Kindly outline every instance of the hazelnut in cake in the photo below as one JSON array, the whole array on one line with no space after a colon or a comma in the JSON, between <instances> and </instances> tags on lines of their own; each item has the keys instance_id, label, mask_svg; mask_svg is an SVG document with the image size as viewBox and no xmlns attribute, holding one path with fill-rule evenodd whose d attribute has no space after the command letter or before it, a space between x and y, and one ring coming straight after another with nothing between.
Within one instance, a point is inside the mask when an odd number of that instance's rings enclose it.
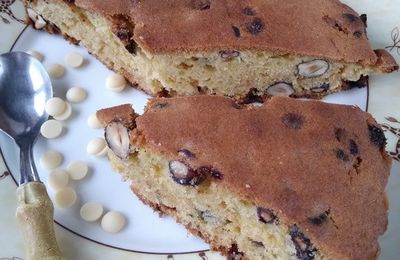
<instances>
[{"instance_id":1,"label":"hazelnut in cake","mask_svg":"<svg viewBox=\"0 0 400 260\"><path fill-rule=\"evenodd\" d=\"M62 34L73 43L79 43L110 68L127 78L130 82L150 94L167 96L204 94L223 95L241 99L251 96L286 96L318 98L330 93L357 86L363 86L366 77L371 74L388 73L398 69L396 62L385 50L374 50L370 47L366 32L366 15L359 15L354 10L337 0L254 0L250 1L196 0L176 0L166 1L152 0L140 1L136 0L106 1L84 0L24 0L28 14L34 27Z\"/></svg>"},{"instance_id":2,"label":"hazelnut in cake","mask_svg":"<svg viewBox=\"0 0 400 260\"><path fill-rule=\"evenodd\" d=\"M212 249L219 251L233 259L375 259L379 253L378 237L387 229L387 205L385 191L391 165L391 161L385 151L385 137L380 127L370 115L353 106L327 104L317 101L303 101L282 97L273 97L265 103L241 105L226 97L201 95L192 97L156 98L150 101L143 115L139 116L127 105L104 109L97 112L98 118L106 125L105 136L109 146L109 158L114 169L130 181L131 189L142 201L158 211L172 216L194 234L198 235L210 243Z\"/></svg>"}]
</instances>

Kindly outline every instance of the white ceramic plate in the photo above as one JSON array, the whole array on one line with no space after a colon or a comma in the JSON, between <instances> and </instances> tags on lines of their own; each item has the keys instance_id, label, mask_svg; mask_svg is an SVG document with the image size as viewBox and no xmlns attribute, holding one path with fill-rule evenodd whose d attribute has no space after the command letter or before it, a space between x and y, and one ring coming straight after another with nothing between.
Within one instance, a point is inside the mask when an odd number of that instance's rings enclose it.
<instances>
[{"instance_id":1,"label":"white ceramic plate","mask_svg":"<svg viewBox=\"0 0 400 260\"><path fill-rule=\"evenodd\" d=\"M78 159L86 161L90 168L90 174L82 181L72 181L71 185L77 192L79 199L73 208L65 209L55 208L55 218L58 234L64 242L60 247L70 259L95 257L100 259L118 258L124 256L133 256L154 259L158 253L161 259L173 254L186 254L180 257L199 258L199 253L208 250L208 245L199 239L189 235L185 229L168 217L161 218L149 208L141 203L130 190L128 183L121 182L120 176L112 171L105 158L98 158L86 154L86 145L91 138L103 136L103 131L89 128L86 122L89 115L98 109L123 103L132 103L137 112L142 113L148 97L140 91L130 88L119 93L111 92L104 87L105 79L111 72L103 65L87 53L86 49L69 44L60 37L26 28L1 11L0 7L0 53L10 51L26 51L32 49L42 52L45 56L44 67L54 63L64 64L64 56L68 53L74 51L85 57L86 63L82 68L77 69L67 68L65 76L61 79L52 81L55 95L64 98L67 88L80 85L88 91L88 99L80 104L72 104L73 114L71 118L64 122L65 131L60 138L50 140L40 137L34 151L40 178L46 183L49 171L41 167L39 159L43 152L49 149L60 151L64 156L64 161L61 167L65 169L69 162ZM399 73L370 79L370 96L368 88L356 89L327 97L327 102L356 105L372 113L381 122L391 125L395 129L400 127L393 119L400 119L400 91L393 95L400 82ZM7 197L6 203L0 203L0 230L7 230L6 236L0 233L0 257L23 256L20 239L13 215L15 208L14 199L15 181L19 179L18 153L13 142L0 134L0 144L11 174L7 176L0 171L0 199ZM111 235L103 231L98 223L87 223L79 217L79 206L88 201L97 201L103 204L106 210L117 210L123 212L128 220L126 228L120 233ZM393 39L392 54L396 56L395 33L391 33L392 29L400 25L399 18L389 16L393 11L380 7L380 12L386 14L384 23L373 24L373 20L381 17L371 2L364 1L369 11L364 11L365 7L347 0L359 11L368 13L370 26L369 36L377 47L390 46ZM382 259L393 259L390 257L400 255L400 249L394 245L400 244L400 235L395 233L396 227L399 231L400 221L399 199L400 187L399 174L394 172L389 183L390 211L390 222L389 229L382 240ZM16 3L9 8L18 17L22 17L21 3ZM394 145L397 141L396 136L389 136L391 141L387 149L394 151ZM390 23L391 29L380 30L376 27ZM384 44L375 41L379 37L386 37ZM206 253L209 258L220 258L216 254ZM49 188L50 197L54 197L54 192ZM383 116L393 117L389 122ZM2 246L7 247L4 255ZM0 1L0 6L8 1ZM80 244L85 245L85 249L81 249Z\"/></svg>"}]
</instances>

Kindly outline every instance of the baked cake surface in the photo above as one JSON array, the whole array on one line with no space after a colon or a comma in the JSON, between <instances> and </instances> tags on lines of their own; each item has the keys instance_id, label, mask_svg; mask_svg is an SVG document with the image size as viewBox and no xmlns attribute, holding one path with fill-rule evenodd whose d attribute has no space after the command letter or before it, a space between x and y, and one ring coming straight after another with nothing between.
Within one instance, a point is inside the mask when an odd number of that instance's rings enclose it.
<instances>
[{"instance_id":1,"label":"baked cake surface","mask_svg":"<svg viewBox=\"0 0 400 260\"><path fill-rule=\"evenodd\" d=\"M135 115L130 105L101 110L97 113L102 122L107 123L106 138L114 153L110 153L113 168L132 180L132 189L142 200L156 209L172 215L191 230L206 239L213 248L227 254L253 259L290 258L311 259L374 259L380 250L377 239L387 228L387 205L384 191L390 170L391 161L385 152L385 138L381 129L370 115L353 106L334 105L313 101L297 101L292 99L275 97L262 105L239 105L230 99L221 97L197 96L166 99L162 98L153 99L142 116ZM116 145L124 134L130 141L130 145ZM200 220L191 216L200 214ZM186 174L182 175L182 166Z\"/></svg>"},{"instance_id":2,"label":"baked cake surface","mask_svg":"<svg viewBox=\"0 0 400 260\"><path fill-rule=\"evenodd\" d=\"M371 50L366 34L366 15L359 15L349 7L336 0L279 1L275 0L241 1L206 0L175 0L163 1L153 0L139 1L135 0L109 1L80 0L76 1L45 0L25 1L30 19L47 22L46 26L39 22L42 28L52 31L57 30L70 40L84 46L110 68L123 75L132 83L153 95L182 95L213 94L229 96L238 99L243 99L250 94L263 97L281 95L298 97L305 96L319 98L330 93L366 84L354 84L367 75L379 73L388 73L398 69L396 62L386 50Z\"/></svg>"},{"instance_id":3,"label":"baked cake surface","mask_svg":"<svg viewBox=\"0 0 400 260\"><path fill-rule=\"evenodd\" d=\"M370 65L375 65L378 59L368 43L365 24L354 10L337 0L307 0L303 1L255 0L224 1L218 0L182 0L168 1L150 0L142 1L132 0L110 1L76 0L75 4L82 8L99 12L108 17L123 15L135 23L133 37L138 44L151 53L168 53L180 51L190 52L231 49L238 50L264 50L286 54L300 54L310 56L324 57L337 61L362 63Z\"/></svg>"}]
</instances>

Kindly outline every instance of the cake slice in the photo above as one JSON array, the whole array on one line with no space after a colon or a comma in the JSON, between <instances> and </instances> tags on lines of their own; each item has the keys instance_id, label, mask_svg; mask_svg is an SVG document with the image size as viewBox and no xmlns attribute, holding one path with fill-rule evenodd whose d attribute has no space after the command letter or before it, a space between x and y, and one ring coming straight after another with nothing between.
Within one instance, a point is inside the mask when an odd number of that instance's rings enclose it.
<instances>
[{"instance_id":1,"label":"cake slice","mask_svg":"<svg viewBox=\"0 0 400 260\"><path fill-rule=\"evenodd\" d=\"M335 105L314 101L301 101L277 96L262 104L239 105L230 98L204 95L194 97L156 98L150 101L143 115L136 115L129 104L97 111L97 116L106 125L105 136L110 148L109 157L113 168L131 182L131 189L142 201L158 211L172 216L194 234L206 240L212 247L233 259L375 259L379 252L378 238L387 228L387 203L384 189L388 179L391 161L385 151L385 137L380 127L370 115L353 106Z\"/></svg>"},{"instance_id":2,"label":"cake slice","mask_svg":"<svg viewBox=\"0 0 400 260\"><path fill-rule=\"evenodd\" d=\"M286 96L318 98L330 93L353 87L365 86L365 77L371 74L388 73L398 69L396 62L386 50L371 50L366 33L366 15L359 16L354 10L337 0L251 0L224 1L220 0L181 0L167 1L151 0L141 1L135 0L107 1L85 0L68 1L64 0L24 0L32 25L53 32L58 32L74 43L79 43L110 68L123 75L132 83L150 94L167 96L182 95L210 94L223 95L241 99L251 96Z\"/></svg>"}]
</instances>

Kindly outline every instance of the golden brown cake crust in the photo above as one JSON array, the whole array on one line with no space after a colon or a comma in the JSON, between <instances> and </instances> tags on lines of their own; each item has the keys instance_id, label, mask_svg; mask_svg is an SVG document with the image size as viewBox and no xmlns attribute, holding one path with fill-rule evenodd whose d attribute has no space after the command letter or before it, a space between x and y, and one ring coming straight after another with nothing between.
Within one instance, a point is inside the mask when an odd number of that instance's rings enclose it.
<instances>
[{"instance_id":1,"label":"golden brown cake crust","mask_svg":"<svg viewBox=\"0 0 400 260\"><path fill-rule=\"evenodd\" d=\"M353 106L333 105L315 101L298 101L288 98L274 97L261 107L247 106L240 107L230 99L224 97L196 96L195 97L157 98L150 101L145 114L136 118L137 136L131 137L134 144L138 137L142 142L144 136L146 149L163 154L170 159L182 159L178 154L179 150L186 149L195 155L193 159L185 160L193 169L203 166L211 166L223 174L223 179L217 183L262 207L273 209L280 220L289 225L295 224L326 254L344 259L373 259L379 250L377 239L387 228L387 210L384 191L390 170L391 161L384 151L384 142L373 118L368 114ZM102 110L102 113L113 113L112 110Z\"/></svg>"},{"instance_id":2,"label":"golden brown cake crust","mask_svg":"<svg viewBox=\"0 0 400 260\"><path fill-rule=\"evenodd\" d=\"M314 56L345 62L359 62L364 64L373 65L377 62L377 57L369 45L365 30L365 24L356 12L349 7L336 0L306 0L302 1L292 0L288 1L274 0L233 1L215 0L180 0L170 1L148 0L144 1L132 0L110 1L78 0L74 3L80 7L99 12L111 19L121 16L129 19L135 24L134 33L134 38L142 48L152 53L169 53L178 51L195 52L230 49L237 50L248 49L269 51L281 54L294 54Z\"/></svg>"}]
</instances>

